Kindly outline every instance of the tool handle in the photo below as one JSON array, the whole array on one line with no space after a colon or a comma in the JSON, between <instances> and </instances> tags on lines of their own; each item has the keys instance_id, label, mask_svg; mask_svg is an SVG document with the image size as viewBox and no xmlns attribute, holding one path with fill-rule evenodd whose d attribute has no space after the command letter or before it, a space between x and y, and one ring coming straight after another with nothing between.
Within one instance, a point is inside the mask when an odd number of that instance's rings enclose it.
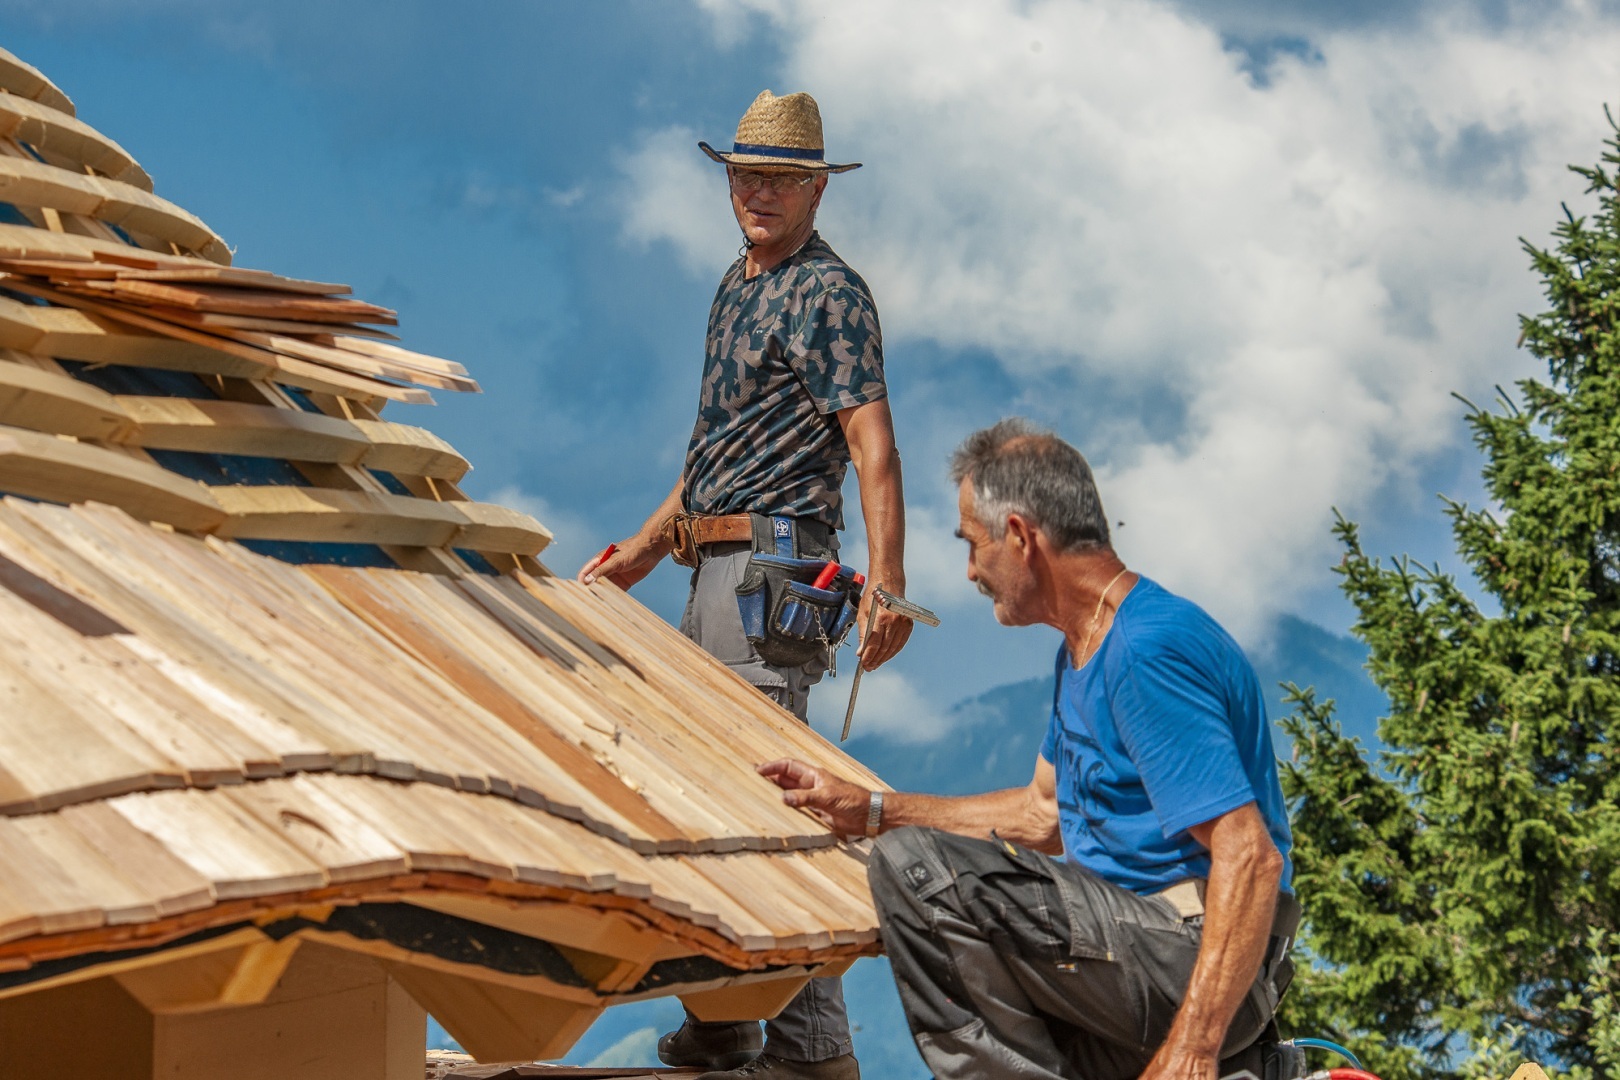
<instances>
[{"instance_id":1,"label":"tool handle","mask_svg":"<svg viewBox=\"0 0 1620 1080\"><path fill-rule=\"evenodd\" d=\"M821 570L813 583L814 588L822 590L828 589L839 572L840 564L835 560L830 560Z\"/></svg>"}]
</instances>

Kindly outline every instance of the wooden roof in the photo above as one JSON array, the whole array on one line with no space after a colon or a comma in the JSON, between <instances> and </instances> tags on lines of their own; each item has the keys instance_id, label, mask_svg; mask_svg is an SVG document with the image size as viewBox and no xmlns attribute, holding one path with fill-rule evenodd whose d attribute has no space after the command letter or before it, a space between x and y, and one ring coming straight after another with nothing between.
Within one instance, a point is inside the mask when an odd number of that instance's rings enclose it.
<instances>
[{"instance_id":1,"label":"wooden roof","mask_svg":"<svg viewBox=\"0 0 1620 1080\"><path fill-rule=\"evenodd\" d=\"M71 103L41 73L0 49L0 254L0 865L0 1002L89 979L115 978L152 1011L248 1006L265 998L300 940L370 955L481 1058L559 1055L606 1004L678 992L711 1017L765 1014L809 972L831 972L878 947L861 848L842 843L752 771L754 762L789 755L865 772L618 589L555 578L536 559L550 535L525 514L468 500L456 486L469 464L434 434L379 418L386 402L477 388L462 366L391 344L393 313L348 296L347 287L231 267L228 248L204 223L152 193L152 181L127 152L74 117Z\"/></svg>"}]
</instances>

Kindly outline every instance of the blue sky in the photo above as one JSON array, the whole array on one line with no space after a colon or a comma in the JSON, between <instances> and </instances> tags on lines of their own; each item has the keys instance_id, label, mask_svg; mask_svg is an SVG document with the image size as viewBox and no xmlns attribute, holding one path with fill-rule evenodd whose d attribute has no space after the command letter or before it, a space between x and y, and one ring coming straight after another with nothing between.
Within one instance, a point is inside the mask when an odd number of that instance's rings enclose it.
<instances>
[{"instance_id":1,"label":"blue sky","mask_svg":"<svg viewBox=\"0 0 1620 1080\"><path fill-rule=\"evenodd\" d=\"M551 564L562 572L634 527L674 480L691 426L704 321L715 281L738 246L719 171L696 152L696 138L723 142L758 89L813 91L823 103L831 156L868 165L832 181L822 231L872 282L882 314L911 515L911 594L946 617L863 690L865 721L901 737L928 738L951 701L1050 669L1050 633L998 631L962 573L943 458L970 429L1017 411L1058 427L1094 459L1127 561L1209 607L1257 651L1280 612L1342 630L1349 616L1335 592L1332 506L1363 522L1373 549L1434 559L1450 551L1435 492L1477 500L1476 462L1452 390L1480 401L1534 368L1514 347L1516 313L1539 303L1515 237L1545 238L1563 199L1580 204L1580 183L1562 165L1592 158L1603 134L1602 103L1620 104L1620 6L1612 2L1283 4L1218 0L687 2L248 3L237 0L0 0L1 45L44 70L76 101L81 117L126 146L155 178L158 192L196 212L236 247L239 264L353 284L358 295L399 308L406 344L466 362L487 391L389 415L435 428L475 462L469 491L528 508L559 533ZM666 567L636 591L663 616L678 615L685 575ZM835 683L816 706L824 719L845 694Z\"/></svg>"}]
</instances>

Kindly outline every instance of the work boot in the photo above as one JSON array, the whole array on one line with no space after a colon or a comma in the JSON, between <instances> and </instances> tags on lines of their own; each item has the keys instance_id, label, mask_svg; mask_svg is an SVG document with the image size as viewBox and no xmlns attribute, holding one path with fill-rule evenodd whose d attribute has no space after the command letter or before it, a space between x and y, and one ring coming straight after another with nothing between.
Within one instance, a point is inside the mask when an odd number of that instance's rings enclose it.
<instances>
[{"instance_id":1,"label":"work boot","mask_svg":"<svg viewBox=\"0 0 1620 1080\"><path fill-rule=\"evenodd\" d=\"M767 1053L762 1053L751 1061L734 1069L701 1074L696 1080L861 1080L859 1067L853 1053L817 1062L802 1062L779 1058Z\"/></svg>"},{"instance_id":2,"label":"work boot","mask_svg":"<svg viewBox=\"0 0 1620 1080\"><path fill-rule=\"evenodd\" d=\"M746 1065L758 1056L763 1046L763 1036L758 1022L724 1023L701 1023L688 1016L676 1031L663 1035L657 1042L657 1055L664 1064L674 1067L691 1067L727 1070Z\"/></svg>"}]
</instances>

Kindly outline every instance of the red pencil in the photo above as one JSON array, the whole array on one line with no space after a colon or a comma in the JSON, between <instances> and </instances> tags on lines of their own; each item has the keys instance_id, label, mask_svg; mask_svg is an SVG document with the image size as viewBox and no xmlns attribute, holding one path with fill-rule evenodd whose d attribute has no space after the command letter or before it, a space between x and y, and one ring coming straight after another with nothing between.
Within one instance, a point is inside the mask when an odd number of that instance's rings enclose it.
<instances>
[{"instance_id":1,"label":"red pencil","mask_svg":"<svg viewBox=\"0 0 1620 1080\"><path fill-rule=\"evenodd\" d=\"M617 548L616 543L610 543L599 555L596 561L598 566L607 560L616 552Z\"/></svg>"}]
</instances>

